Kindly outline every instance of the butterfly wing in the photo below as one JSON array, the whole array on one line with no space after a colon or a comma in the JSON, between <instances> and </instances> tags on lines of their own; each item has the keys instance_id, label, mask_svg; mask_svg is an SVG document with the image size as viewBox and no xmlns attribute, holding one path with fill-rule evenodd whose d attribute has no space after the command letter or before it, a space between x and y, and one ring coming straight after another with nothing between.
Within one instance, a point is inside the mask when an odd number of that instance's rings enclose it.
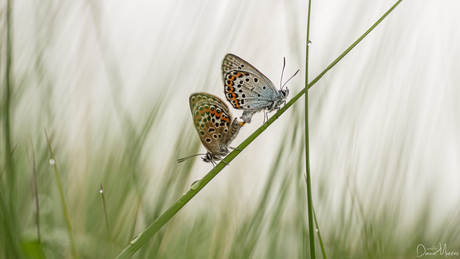
<instances>
[{"instance_id":1,"label":"butterfly wing","mask_svg":"<svg viewBox=\"0 0 460 259\"><path fill-rule=\"evenodd\" d=\"M233 54L229 53L224 57L224 59L222 65L222 69L223 75L231 71L232 70L241 70L249 72L253 74L257 74L261 76L264 80L265 81L271 82L266 76L249 63L243 59Z\"/></svg>"},{"instance_id":2,"label":"butterfly wing","mask_svg":"<svg viewBox=\"0 0 460 259\"><path fill-rule=\"evenodd\" d=\"M271 107L274 101L279 98L279 93L269 79L249 63L237 56L232 54L227 54L224 59L222 65L222 74L224 85L224 93L227 99L232 105L234 108L247 110L258 111Z\"/></svg>"},{"instance_id":3,"label":"butterfly wing","mask_svg":"<svg viewBox=\"0 0 460 259\"><path fill-rule=\"evenodd\" d=\"M218 97L204 92L192 94L189 99L194 125L199 135L201 142L211 155L215 157L223 156L228 153L228 146L238 133L241 126L237 121L232 121L232 116L227 105Z\"/></svg>"}]
</instances>

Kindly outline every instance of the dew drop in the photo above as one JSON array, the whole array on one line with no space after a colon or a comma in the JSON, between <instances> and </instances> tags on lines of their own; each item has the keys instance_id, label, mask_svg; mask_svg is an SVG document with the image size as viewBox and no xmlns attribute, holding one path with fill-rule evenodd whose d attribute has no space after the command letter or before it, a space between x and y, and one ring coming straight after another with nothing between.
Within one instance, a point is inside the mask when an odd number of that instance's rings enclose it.
<instances>
[{"instance_id":1,"label":"dew drop","mask_svg":"<svg viewBox=\"0 0 460 259\"><path fill-rule=\"evenodd\" d=\"M55 160L54 159L50 159L49 162L51 165L55 165Z\"/></svg>"},{"instance_id":2,"label":"dew drop","mask_svg":"<svg viewBox=\"0 0 460 259\"><path fill-rule=\"evenodd\" d=\"M102 188L100 191L101 195L103 192Z\"/></svg>"},{"instance_id":3,"label":"dew drop","mask_svg":"<svg viewBox=\"0 0 460 259\"><path fill-rule=\"evenodd\" d=\"M319 230L317 229L314 230L317 232L319 232Z\"/></svg>"},{"instance_id":4,"label":"dew drop","mask_svg":"<svg viewBox=\"0 0 460 259\"><path fill-rule=\"evenodd\" d=\"M201 182L201 180L196 180L198 181L194 181L191 186L191 189L194 191L200 186Z\"/></svg>"},{"instance_id":5,"label":"dew drop","mask_svg":"<svg viewBox=\"0 0 460 259\"><path fill-rule=\"evenodd\" d=\"M134 244L135 244L138 239L140 238L141 234L140 234L136 236L131 240L131 242L129 243Z\"/></svg>"},{"instance_id":6,"label":"dew drop","mask_svg":"<svg viewBox=\"0 0 460 259\"><path fill-rule=\"evenodd\" d=\"M307 46L309 46L313 45L312 44L311 40L310 42L309 40L307 44L309 45Z\"/></svg>"}]
</instances>

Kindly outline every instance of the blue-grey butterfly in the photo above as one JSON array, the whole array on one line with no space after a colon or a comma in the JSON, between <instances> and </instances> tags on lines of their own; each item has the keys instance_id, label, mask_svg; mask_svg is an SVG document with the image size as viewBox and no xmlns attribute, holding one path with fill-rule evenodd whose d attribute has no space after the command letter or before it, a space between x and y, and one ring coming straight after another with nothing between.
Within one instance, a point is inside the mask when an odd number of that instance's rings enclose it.
<instances>
[{"instance_id":1,"label":"blue-grey butterfly","mask_svg":"<svg viewBox=\"0 0 460 259\"><path fill-rule=\"evenodd\" d=\"M258 112L265 110L268 112L264 116L268 119L268 113L275 110L279 110L281 105L286 103L286 99L289 94L289 89L282 86L280 90L277 90L272 82L263 74L248 62L233 54L227 54L223 60L222 65L222 77L224 85L224 93L226 98L234 108L244 110L241 119L246 123L250 123L253 115ZM297 74L298 70L294 75Z\"/></svg>"}]
</instances>

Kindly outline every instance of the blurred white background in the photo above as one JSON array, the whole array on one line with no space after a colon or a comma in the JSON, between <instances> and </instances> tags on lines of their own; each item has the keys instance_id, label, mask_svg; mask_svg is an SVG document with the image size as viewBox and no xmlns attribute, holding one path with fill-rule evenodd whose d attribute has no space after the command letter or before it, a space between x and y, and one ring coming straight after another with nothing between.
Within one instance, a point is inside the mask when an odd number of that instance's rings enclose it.
<instances>
[{"instance_id":1,"label":"blurred white background","mask_svg":"<svg viewBox=\"0 0 460 259\"><path fill-rule=\"evenodd\" d=\"M24 94L18 102L14 135L19 138L41 131L43 127L54 129L59 139L72 147L61 151L78 158L87 147L82 147L81 139L90 136L95 146L119 136L123 112L134 121L144 121L155 105L160 105L159 116L145 141L149 143L142 153L152 174L152 182L148 185L153 188L156 175L175 173L176 169L165 166L176 159L190 154L173 149L173 143L184 125L194 131L188 103L189 94L203 90L224 98L220 67L224 55L229 52L238 55L251 63L279 86L283 57L286 57L285 79L300 68L300 73L287 84L292 97L304 88L307 1L149 1L14 1L14 72L21 80L14 91ZM338 209L345 189L361 197L364 207L387 203L400 205L407 224L429 199L433 201L430 207L432 228L437 228L436 222L450 215L460 202L460 119L460 24L458 20L460 2L453 0L405 0L363 41L309 91L311 168L314 199L318 215ZM360 36L393 5L396 1L330 0L312 2L310 70L309 81L313 79ZM224 188L234 188L244 205L255 201L284 135L294 126L294 121L302 123L304 103L301 98L212 181L192 202L205 201L204 207L219 200L216 196ZM263 113L255 114L251 124L244 127L232 145L236 146L263 123ZM197 179L205 175L213 166L200 162L196 162L192 176ZM46 110L54 112L53 124L37 113ZM315 199L319 192L326 192L326 199ZM289 154L284 162L286 168L292 164ZM198 142L198 135L193 132L191 142ZM43 94L51 98L49 103L43 103ZM403 200L392 200L397 192ZM304 173L305 169L290 172L296 174ZM27 127L32 120L37 127ZM31 73L38 68L41 74ZM233 110L238 117L242 112ZM300 136L304 126L298 128Z\"/></svg>"}]
</instances>

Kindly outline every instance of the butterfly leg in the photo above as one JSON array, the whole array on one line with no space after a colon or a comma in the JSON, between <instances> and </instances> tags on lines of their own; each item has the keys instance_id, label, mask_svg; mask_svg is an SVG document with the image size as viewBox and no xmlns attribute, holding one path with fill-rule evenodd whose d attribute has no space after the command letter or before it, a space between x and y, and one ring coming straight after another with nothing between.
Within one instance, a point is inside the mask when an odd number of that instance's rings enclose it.
<instances>
[{"instance_id":1,"label":"butterfly leg","mask_svg":"<svg viewBox=\"0 0 460 259\"><path fill-rule=\"evenodd\" d=\"M235 150L242 151L242 149L234 148L235 147L228 146L229 149Z\"/></svg>"},{"instance_id":2,"label":"butterfly leg","mask_svg":"<svg viewBox=\"0 0 460 259\"><path fill-rule=\"evenodd\" d=\"M268 123L269 118L268 117L268 112L264 112L264 120L263 124Z\"/></svg>"},{"instance_id":3,"label":"butterfly leg","mask_svg":"<svg viewBox=\"0 0 460 259\"><path fill-rule=\"evenodd\" d=\"M279 117L278 112L280 111L281 107L277 107L276 110L276 116L277 120ZM283 102L283 107L282 108L284 113L285 109L286 101L285 99Z\"/></svg>"},{"instance_id":4,"label":"butterfly leg","mask_svg":"<svg viewBox=\"0 0 460 259\"><path fill-rule=\"evenodd\" d=\"M215 165L216 167L216 162L213 160L209 161L212 163L214 172L216 171Z\"/></svg>"}]
</instances>

